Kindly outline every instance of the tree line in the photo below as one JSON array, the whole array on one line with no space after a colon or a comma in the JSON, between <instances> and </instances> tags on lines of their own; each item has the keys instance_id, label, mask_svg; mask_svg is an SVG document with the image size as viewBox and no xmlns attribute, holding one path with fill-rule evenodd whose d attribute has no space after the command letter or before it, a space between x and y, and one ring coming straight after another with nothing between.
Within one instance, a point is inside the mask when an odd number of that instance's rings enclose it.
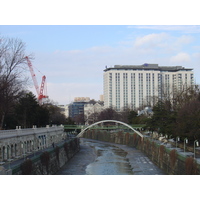
<instances>
[{"instance_id":1,"label":"tree line","mask_svg":"<svg viewBox=\"0 0 200 200\"><path fill-rule=\"evenodd\" d=\"M153 108L153 117L146 119L146 126L149 130L158 132L171 137L180 137L183 141L186 137L187 139L192 142L197 139L198 141L200 138L200 89L198 85L194 85L184 90L179 91L175 96L170 99L166 99L160 100L157 103Z\"/></svg>"},{"instance_id":2,"label":"tree line","mask_svg":"<svg viewBox=\"0 0 200 200\"><path fill-rule=\"evenodd\" d=\"M48 124L58 124L65 123L65 116L60 113L60 109L52 103L54 102L49 102L41 106L39 106L37 99L30 91L27 91L27 87L30 83L26 73L28 70L27 63L25 58L26 54L26 44L19 39L12 38L8 38L0 36L0 129L9 129L16 128L16 126L20 126L25 128L29 128L33 125L41 126L45 126ZM34 59L32 55L28 55L30 59Z\"/></svg>"},{"instance_id":3,"label":"tree line","mask_svg":"<svg viewBox=\"0 0 200 200\"><path fill-rule=\"evenodd\" d=\"M154 103L152 107L152 111L153 111L151 115L138 115L138 110L144 109L144 107L152 105L147 104L143 106L143 108L132 110L131 108L127 108L117 112L114 108L107 108L100 112L93 113L87 118L87 122L90 124L94 123L98 121L110 119L111 120L116 120L124 122L130 124L143 124L145 129L151 132L155 131L160 134L166 135L171 138L180 137L183 141L186 137L191 143L195 140L200 140L200 87L197 85L193 85L189 87L182 87L182 89L168 95L163 94L162 98L154 97ZM78 124L82 123L83 125L86 121L84 115L75 117L74 121Z\"/></svg>"}]
</instances>

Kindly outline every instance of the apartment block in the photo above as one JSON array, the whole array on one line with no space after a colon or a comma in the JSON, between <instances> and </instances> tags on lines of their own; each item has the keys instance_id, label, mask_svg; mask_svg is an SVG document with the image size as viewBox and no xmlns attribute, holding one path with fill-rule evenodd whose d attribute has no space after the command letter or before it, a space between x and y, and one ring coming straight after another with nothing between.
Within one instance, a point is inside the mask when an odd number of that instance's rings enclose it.
<instances>
[{"instance_id":1,"label":"apartment block","mask_svg":"<svg viewBox=\"0 0 200 200\"><path fill-rule=\"evenodd\" d=\"M141 65L115 65L114 67L106 68L104 71L104 103L105 107L113 107L119 110L129 107L133 109L146 105L151 106L153 97L161 98L165 95L170 95L185 88L187 88L194 84L194 78L193 69L189 68L185 68L181 66L158 66L158 64L146 64Z\"/></svg>"}]
</instances>

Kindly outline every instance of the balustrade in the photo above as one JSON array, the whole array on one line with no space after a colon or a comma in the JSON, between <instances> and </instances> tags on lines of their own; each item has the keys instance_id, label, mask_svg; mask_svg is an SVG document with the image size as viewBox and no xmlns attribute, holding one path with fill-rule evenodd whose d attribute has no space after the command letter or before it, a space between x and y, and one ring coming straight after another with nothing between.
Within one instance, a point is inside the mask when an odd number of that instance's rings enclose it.
<instances>
[{"instance_id":1,"label":"balustrade","mask_svg":"<svg viewBox=\"0 0 200 200\"><path fill-rule=\"evenodd\" d=\"M56 143L62 140L64 131L64 127L62 126L55 126L51 127L47 126L46 128L38 128L34 125L33 128L25 129L20 129L22 128L17 126L15 130L0 130L0 163L6 161L10 159L16 159L25 155L33 152L38 150L46 148L52 145L53 142Z\"/></svg>"}]
</instances>

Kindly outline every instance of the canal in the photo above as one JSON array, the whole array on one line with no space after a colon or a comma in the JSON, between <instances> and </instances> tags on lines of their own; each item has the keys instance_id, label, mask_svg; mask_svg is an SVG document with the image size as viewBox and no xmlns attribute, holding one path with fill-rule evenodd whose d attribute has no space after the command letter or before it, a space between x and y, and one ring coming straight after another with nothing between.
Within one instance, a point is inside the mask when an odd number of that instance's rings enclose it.
<instances>
[{"instance_id":1,"label":"canal","mask_svg":"<svg viewBox=\"0 0 200 200\"><path fill-rule=\"evenodd\" d=\"M124 145L116 144L81 138L80 141L80 145L81 149L56 175L164 175L164 172L151 162L148 157L138 150L134 148Z\"/></svg>"}]
</instances>

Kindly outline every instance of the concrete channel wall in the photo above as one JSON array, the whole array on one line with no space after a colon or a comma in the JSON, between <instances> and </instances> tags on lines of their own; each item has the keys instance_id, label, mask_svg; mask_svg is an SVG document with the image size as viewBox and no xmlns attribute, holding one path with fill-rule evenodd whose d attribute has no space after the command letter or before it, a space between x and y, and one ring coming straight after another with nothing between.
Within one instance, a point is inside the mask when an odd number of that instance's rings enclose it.
<instances>
[{"instance_id":1,"label":"concrete channel wall","mask_svg":"<svg viewBox=\"0 0 200 200\"><path fill-rule=\"evenodd\" d=\"M173 175L199 175L200 173L200 166L193 157L190 157L184 156L178 153L175 148L168 148L152 140L151 138L145 137L142 140L141 137L136 134L132 133L123 133L122 131L118 132L112 132L93 130L89 130L83 134L83 137L87 138L92 139L120 144L122 144L130 146L135 147L143 152L150 158L153 163L166 172L166 174Z\"/></svg>"},{"instance_id":2,"label":"concrete channel wall","mask_svg":"<svg viewBox=\"0 0 200 200\"><path fill-rule=\"evenodd\" d=\"M0 166L8 162L10 162L23 157L34 152L50 147L53 143L57 143L61 141L67 137L67 133L63 131L65 130L63 126L54 126L50 127L48 126L45 128L36 128L34 125L33 128L25 129L21 129L21 127L18 127L14 130L0 130Z\"/></svg>"},{"instance_id":3,"label":"concrete channel wall","mask_svg":"<svg viewBox=\"0 0 200 200\"><path fill-rule=\"evenodd\" d=\"M58 145L53 149L48 151L44 151L42 154L35 158L31 160L27 160L19 166L12 170L12 174L15 175L43 175L52 175L57 173L80 149L79 142L79 138L72 138L72 139L60 145Z\"/></svg>"},{"instance_id":4,"label":"concrete channel wall","mask_svg":"<svg viewBox=\"0 0 200 200\"><path fill-rule=\"evenodd\" d=\"M6 170L0 169L0 174L3 175L8 175L6 174L15 175L52 175L57 173L80 149L79 142L79 138L72 138L72 139L62 142L64 143L58 144L53 148L44 149L39 155L32 157L34 158L27 159L17 165L9 170Z\"/></svg>"}]
</instances>

